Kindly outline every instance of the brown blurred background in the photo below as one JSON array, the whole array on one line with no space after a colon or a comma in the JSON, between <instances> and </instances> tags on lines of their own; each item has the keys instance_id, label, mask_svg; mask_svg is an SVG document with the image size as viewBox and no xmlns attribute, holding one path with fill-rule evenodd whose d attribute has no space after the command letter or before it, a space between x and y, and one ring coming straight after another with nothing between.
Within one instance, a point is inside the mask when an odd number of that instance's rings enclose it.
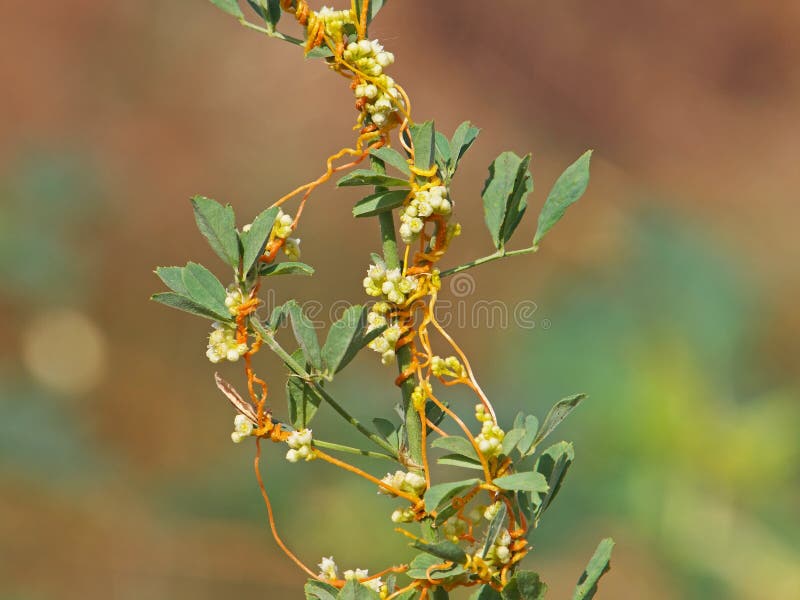
<instances>
[{"instance_id":1,"label":"brown blurred background","mask_svg":"<svg viewBox=\"0 0 800 600\"><path fill-rule=\"evenodd\" d=\"M371 30L398 58L390 73L410 92L417 120L432 118L448 134L466 118L484 129L459 171L453 191L464 232L447 259L450 266L489 252L479 195L489 162L501 151L532 152L536 189L517 241L525 246L535 227L535 215L555 177L587 147L596 149L590 191L549 236L539 254L473 270L475 291L465 300L535 301L536 328L524 330L478 327L456 331L507 424L521 406L540 415L561 396L584 390L592 397L558 434L575 441L578 458L563 492L535 536L531 564L551 585L551 598L566 598L600 536L616 537L613 567L598 598L800 598L798 315L797 142L800 132L800 4L792 2L652 0L521 2L390 1ZM0 26L0 277L0 596L3 600L79 599L296 598L303 578L274 547L252 473L250 450L229 443L231 411L212 384L213 369L204 357L207 324L147 302L161 286L151 269L192 260L219 267L194 225L187 199L197 193L233 203L242 224L287 190L317 175L326 156L352 139L352 96L341 80L291 46L251 33L204 1L12 3ZM387 536L387 504L362 485L318 465L289 465L271 448L266 469L283 533L309 564L333 553L341 566L377 568L408 552L402 540ZM349 209L356 196L328 185L314 196L298 233L316 277L277 280L276 298L362 301L360 278L378 239L374 222L352 222ZM377 393L393 375L365 354L332 387L362 417L388 415L395 398ZM276 361L265 357L259 370L271 380L277 413L283 409L283 375ZM336 431L324 415L314 430Z\"/></svg>"}]
</instances>

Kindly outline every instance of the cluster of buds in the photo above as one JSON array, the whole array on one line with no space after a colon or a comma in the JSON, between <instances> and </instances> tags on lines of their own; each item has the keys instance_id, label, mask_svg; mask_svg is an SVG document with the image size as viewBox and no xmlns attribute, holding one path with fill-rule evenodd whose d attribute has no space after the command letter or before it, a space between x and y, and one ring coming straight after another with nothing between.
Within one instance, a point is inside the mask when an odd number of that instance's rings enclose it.
<instances>
[{"instance_id":1,"label":"cluster of buds","mask_svg":"<svg viewBox=\"0 0 800 600\"><path fill-rule=\"evenodd\" d=\"M303 429L292 432L285 441L290 448L287 452L286 456L286 460L290 462L295 463L301 460L310 461L315 459L316 455L312 447L312 431L309 429Z\"/></svg>"},{"instance_id":2,"label":"cluster of buds","mask_svg":"<svg viewBox=\"0 0 800 600\"><path fill-rule=\"evenodd\" d=\"M414 522L416 514L412 508L399 508L394 510L391 517L392 522L397 523L409 523Z\"/></svg>"},{"instance_id":3,"label":"cluster of buds","mask_svg":"<svg viewBox=\"0 0 800 600\"><path fill-rule=\"evenodd\" d=\"M291 215L284 213L280 208L273 224L273 233L276 238L287 239L293 229L293 219Z\"/></svg>"},{"instance_id":4,"label":"cluster of buds","mask_svg":"<svg viewBox=\"0 0 800 600\"><path fill-rule=\"evenodd\" d=\"M418 496L420 496L425 492L427 485L425 477L417 473L399 470L394 473L389 473L381 479L382 482L393 489ZM381 486L378 491L379 493L392 496L392 492Z\"/></svg>"},{"instance_id":5,"label":"cluster of buds","mask_svg":"<svg viewBox=\"0 0 800 600\"><path fill-rule=\"evenodd\" d=\"M384 585L381 579L378 577L368 580L365 579L370 576L367 569L357 569L344 571L343 576L344 580L356 580L361 581L362 585L378 593L380 593Z\"/></svg>"},{"instance_id":6,"label":"cluster of buds","mask_svg":"<svg viewBox=\"0 0 800 600\"><path fill-rule=\"evenodd\" d=\"M504 432L494 421L491 415L487 413L483 404L478 404L475 408L475 418L482 423L482 429L480 434L476 436L475 440L481 453L487 457L494 457L499 455L502 450L502 443L505 436Z\"/></svg>"},{"instance_id":7,"label":"cluster of buds","mask_svg":"<svg viewBox=\"0 0 800 600\"><path fill-rule=\"evenodd\" d=\"M369 571L366 569L357 569L344 571L343 576L344 580L364 580L361 584L376 592L380 592L385 588L384 584L380 578L376 578L369 580L365 580L369 577ZM318 565L319 569L319 578L326 581L334 581L338 580L338 567L332 556L330 557L323 557L321 561Z\"/></svg>"},{"instance_id":8,"label":"cluster of buds","mask_svg":"<svg viewBox=\"0 0 800 600\"><path fill-rule=\"evenodd\" d=\"M406 300L408 295L417 289L417 281L412 277L403 275L400 268L386 269L384 265L374 264L369 267L367 274L363 281L364 288L367 294L374 297L382 297L389 302L393 304L402 305Z\"/></svg>"},{"instance_id":9,"label":"cluster of buds","mask_svg":"<svg viewBox=\"0 0 800 600\"><path fill-rule=\"evenodd\" d=\"M381 328L387 327L381 334L370 342L368 346L371 349L381 354L382 363L385 365L393 363L395 359L395 347L402 333L400 328L396 323L388 326L387 314L391 307L385 302L377 302L373 306L367 316L368 328L368 332Z\"/></svg>"},{"instance_id":10,"label":"cluster of buds","mask_svg":"<svg viewBox=\"0 0 800 600\"><path fill-rule=\"evenodd\" d=\"M234 419L234 430L231 434L231 440L235 443L241 443L243 439L252 435L253 431L253 424L248 418L241 414L237 414Z\"/></svg>"},{"instance_id":11,"label":"cluster of buds","mask_svg":"<svg viewBox=\"0 0 800 600\"><path fill-rule=\"evenodd\" d=\"M212 325L212 331L209 336L206 355L211 362L216 364L223 360L235 362L248 351L248 347L246 343L241 343L237 341L236 330L233 326L214 322Z\"/></svg>"},{"instance_id":12,"label":"cluster of buds","mask_svg":"<svg viewBox=\"0 0 800 600\"><path fill-rule=\"evenodd\" d=\"M450 376L456 378L463 378L467 376L466 370L456 356L450 356L445 359L439 356L433 356L431 360L431 371L433 375L437 377ZM483 420L481 417L477 420ZM482 409L484 407L480 405Z\"/></svg>"},{"instance_id":13,"label":"cluster of buds","mask_svg":"<svg viewBox=\"0 0 800 600\"><path fill-rule=\"evenodd\" d=\"M353 15L351 10L336 10L327 6L323 6L316 14L317 18L323 21L326 35L335 39L342 39L344 27L349 24L353 24Z\"/></svg>"},{"instance_id":14,"label":"cluster of buds","mask_svg":"<svg viewBox=\"0 0 800 600\"><path fill-rule=\"evenodd\" d=\"M245 301L245 297L243 292L239 288L232 285L227 290L226 297L224 303L231 315L235 317L238 313L239 308Z\"/></svg>"},{"instance_id":15,"label":"cluster of buds","mask_svg":"<svg viewBox=\"0 0 800 600\"><path fill-rule=\"evenodd\" d=\"M369 115L372 122L380 128L384 127L400 102L400 94L393 79L384 73L384 69L394 63L394 55L390 52L384 50L377 40L360 40L362 41L349 43L343 54L344 60L357 71L363 74L368 79L359 81L355 84L354 91L356 97Z\"/></svg>"},{"instance_id":16,"label":"cluster of buds","mask_svg":"<svg viewBox=\"0 0 800 600\"><path fill-rule=\"evenodd\" d=\"M433 214L448 217L452 214L452 203L447 197L447 188L443 186L434 186L427 190L420 190L416 192L410 202L403 207L400 214L401 224L399 230L400 236L405 243L410 243L417 239L424 227L425 220Z\"/></svg>"},{"instance_id":17,"label":"cluster of buds","mask_svg":"<svg viewBox=\"0 0 800 600\"><path fill-rule=\"evenodd\" d=\"M508 563L512 557L512 553L509 547L512 541L512 537L507 529L503 529L501 533L497 537L492 545L482 558L487 562L499 568Z\"/></svg>"}]
</instances>

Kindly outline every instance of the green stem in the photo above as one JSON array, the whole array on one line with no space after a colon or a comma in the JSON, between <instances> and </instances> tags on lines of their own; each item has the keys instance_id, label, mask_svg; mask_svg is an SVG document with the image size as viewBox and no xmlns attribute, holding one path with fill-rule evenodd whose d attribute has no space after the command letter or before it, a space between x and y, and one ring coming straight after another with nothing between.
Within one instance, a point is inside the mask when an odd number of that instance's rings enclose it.
<instances>
[{"instance_id":1,"label":"green stem","mask_svg":"<svg viewBox=\"0 0 800 600\"><path fill-rule=\"evenodd\" d=\"M363 424L350 414L324 389L320 383L314 380L301 364L294 360L290 354L275 340L273 332L266 329L257 318L251 318L250 323L263 340L270 348L291 370L305 381L311 384L318 395L327 403L344 419L374 443L391 454L394 459L399 460L398 450L376 434L367 429Z\"/></svg>"},{"instance_id":2,"label":"green stem","mask_svg":"<svg viewBox=\"0 0 800 600\"><path fill-rule=\"evenodd\" d=\"M365 456L373 458L377 458L394 461L396 460L396 458L387 454L352 447L315 439L313 441L314 445L332 450Z\"/></svg>"},{"instance_id":3,"label":"green stem","mask_svg":"<svg viewBox=\"0 0 800 600\"><path fill-rule=\"evenodd\" d=\"M518 250L509 251L504 249L496 252L490 255L479 258L472 261L441 272L439 277L446 277L472 268L477 266L497 260L502 258L515 256L535 253L539 248L535 246Z\"/></svg>"},{"instance_id":4,"label":"green stem","mask_svg":"<svg viewBox=\"0 0 800 600\"><path fill-rule=\"evenodd\" d=\"M302 45L304 42L300 39L285 35L273 29L262 27L254 24L244 19L240 19L239 23L245 27L264 34L268 36L286 41L296 45Z\"/></svg>"}]
</instances>

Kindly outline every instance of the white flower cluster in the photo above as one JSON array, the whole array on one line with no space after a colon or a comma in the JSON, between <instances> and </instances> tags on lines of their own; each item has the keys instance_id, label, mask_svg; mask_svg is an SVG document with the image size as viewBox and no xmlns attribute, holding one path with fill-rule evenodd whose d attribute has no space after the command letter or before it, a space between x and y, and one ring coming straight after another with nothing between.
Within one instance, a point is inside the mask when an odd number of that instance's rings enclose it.
<instances>
[{"instance_id":1,"label":"white flower cluster","mask_svg":"<svg viewBox=\"0 0 800 600\"><path fill-rule=\"evenodd\" d=\"M228 325L224 325L215 321L212 325L212 331L209 336L206 357L213 363L218 363L223 359L234 362L247 352L248 348L246 343L239 343L236 338L236 331L234 327Z\"/></svg>"},{"instance_id":2,"label":"white flower cluster","mask_svg":"<svg viewBox=\"0 0 800 600\"><path fill-rule=\"evenodd\" d=\"M399 508L392 512L391 518L392 522L397 523L412 523L415 519L415 511L411 508Z\"/></svg>"},{"instance_id":3,"label":"white flower cluster","mask_svg":"<svg viewBox=\"0 0 800 600\"><path fill-rule=\"evenodd\" d=\"M341 37L345 24L353 23L352 12L349 10L336 10L327 6L323 6L315 15L324 22L325 31L327 35L336 38Z\"/></svg>"},{"instance_id":4,"label":"white flower cluster","mask_svg":"<svg viewBox=\"0 0 800 600\"><path fill-rule=\"evenodd\" d=\"M400 94L393 79L384 73L384 69L394 63L394 55L390 52L384 50L377 40L362 40L358 42L351 42L344 51L343 56L346 62L358 71L371 78L370 82L362 82L357 84L354 90L356 98L365 100L365 108L373 123L379 127L385 126L400 100Z\"/></svg>"},{"instance_id":5,"label":"white flower cluster","mask_svg":"<svg viewBox=\"0 0 800 600\"><path fill-rule=\"evenodd\" d=\"M456 356L450 356L445 359L439 356L434 356L431 360L431 370L434 376L439 377L445 376L445 375L458 378L465 377L467 373L465 368Z\"/></svg>"},{"instance_id":6,"label":"white flower cluster","mask_svg":"<svg viewBox=\"0 0 800 600\"><path fill-rule=\"evenodd\" d=\"M381 481L395 489L404 492L420 496L425 492L427 485L425 477L417 473L398 470L394 474L390 473L383 477ZM379 487L378 493L388 495L394 495L383 487Z\"/></svg>"},{"instance_id":7,"label":"white flower cluster","mask_svg":"<svg viewBox=\"0 0 800 600\"><path fill-rule=\"evenodd\" d=\"M300 246L301 239L297 238L286 238L283 248L284 253L290 260L295 261L299 260L301 255Z\"/></svg>"},{"instance_id":8,"label":"white flower cluster","mask_svg":"<svg viewBox=\"0 0 800 600\"><path fill-rule=\"evenodd\" d=\"M367 569L356 569L354 570L345 570L342 577L346 580L362 580L370 576ZM379 593L384 585L380 578L375 578L370 580L362 581L362 585L371 589L377 593Z\"/></svg>"},{"instance_id":9,"label":"white flower cluster","mask_svg":"<svg viewBox=\"0 0 800 600\"><path fill-rule=\"evenodd\" d=\"M234 430L231 434L231 440L235 443L240 443L243 439L252 435L253 429L253 424L248 418L241 414L237 414L234 419Z\"/></svg>"},{"instance_id":10,"label":"white flower cluster","mask_svg":"<svg viewBox=\"0 0 800 600\"><path fill-rule=\"evenodd\" d=\"M287 445L291 448L287 451L286 460L290 462L295 463L302 459L306 461L314 460L316 456L312 446L312 432L309 428L291 432L286 441Z\"/></svg>"},{"instance_id":11,"label":"white flower cluster","mask_svg":"<svg viewBox=\"0 0 800 600\"><path fill-rule=\"evenodd\" d=\"M373 350L381 354L382 363L386 365L394 362L396 345L402 333L400 327L395 323L390 324L387 315L390 309L389 303L401 305L406 301L408 295L417 289L417 281L413 277L403 276L401 270L397 268L387 270L383 264L374 264L369 267L367 275L363 281L366 293L374 297L382 297L385 301L376 302L368 314L368 332L378 328L386 327L382 334L370 342L368 346Z\"/></svg>"},{"instance_id":12,"label":"white flower cluster","mask_svg":"<svg viewBox=\"0 0 800 600\"><path fill-rule=\"evenodd\" d=\"M499 566L507 564L511 559L511 551L509 547L512 540L510 533L507 529L503 529L487 552L482 558L488 562Z\"/></svg>"},{"instance_id":13,"label":"white flower cluster","mask_svg":"<svg viewBox=\"0 0 800 600\"><path fill-rule=\"evenodd\" d=\"M338 579L338 568L332 556L330 557L323 557L318 566L320 570L319 577L329 581Z\"/></svg>"},{"instance_id":14,"label":"white flower cluster","mask_svg":"<svg viewBox=\"0 0 800 600\"><path fill-rule=\"evenodd\" d=\"M481 432L475 439L482 454L487 457L494 457L499 455L502 450L502 443L505 436L504 432L499 426L495 424L490 414L486 413L486 410L482 403L475 406L475 416L478 421L482 422L482 428Z\"/></svg>"},{"instance_id":15,"label":"white flower cluster","mask_svg":"<svg viewBox=\"0 0 800 600\"><path fill-rule=\"evenodd\" d=\"M401 224L399 230L400 236L405 243L410 243L417 239L424 226L425 219L433 214L448 216L452 214L452 203L447 197L447 188L443 186L435 186L427 190L418 191L407 205L401 210L400 217Z\"/></svg>"},{"instance_id":16,"label":"white flower cluster","mask_svg":"<svg viewBox=\"0 0 800 600\"><path fill-rule=\"evenodd\" d=\"M322 579L328 581L334 581L338 579L338 568L332 556L330 557L323 557L318 566L320 570L318 576ZM368 569L358 569L344 571L343 576L344 580L363 580L370 576ZM385 585L379 577L368 581L363 581L362 585L366 586L376 592L380 592Z\"/></svg>"},{"instance_id":17,"label":"white flower cluster","mask_svg":"<svg viewBox=\"0 0 800 600\"><path fill-rule=\"evenodd\" d=\"M273 231L276 238L285 239L291 234L293 227L293 219L290 215L285 213L280 208L273 225Z\"/></svg>"},{"instance_id":18,"label":"white flower cluster","mask_svg":"<svg viewBox=\"0 0 800 600\"><path fill-rule=\"evenodd\" d=\"M374 297L382 297L390 303L401 305L406 301L408 295L417 289L417 281L413 277L407 276L403 276L400 268L396 268L387 270L384 265L374 264L369 267L367 274L363 281L363 284L367 294Z\"/></svg>"},{"instance_id":19,"label":"white flower cluster","mask_svg":"<svg viewBox=\"0 0 800 600\"><path fill-rule=\"evenodd\" d=\"M368 345L369 348L381 354L381 360L384 365L393 363L395 356L395 346L400 337L401 333L400 327L395 323L385 329L382 334L371 341ZM372 308L367 316L368 326L368 332L387 326L388 323L386 315L390 307L386 302L377 302Z\"/></svg>"},{"instance_id":20,"label":"white flower cluster","mask_svg":"<svg viewBox=\"0 0 800 600\"><path fill-rule=\"evenodd\" d=\"M243 292L238 288L234 286L230 286L227 291L224 303L231 315L236 316L238 312L239 307L244 303L245 299Z\"/></svg>"}]
</instances>

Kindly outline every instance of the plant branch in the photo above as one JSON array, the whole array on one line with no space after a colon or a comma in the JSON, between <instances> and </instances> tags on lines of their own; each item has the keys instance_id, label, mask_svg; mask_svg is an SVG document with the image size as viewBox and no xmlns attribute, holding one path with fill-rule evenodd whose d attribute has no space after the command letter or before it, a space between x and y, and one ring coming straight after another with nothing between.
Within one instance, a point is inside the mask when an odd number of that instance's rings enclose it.
<instances>
[{"instance_id":1,"label":"plant branch","mask_svg":"<svg viewBox=\"0 0 800 600\"><path fill-rule=\"evenodd\" d=\"M509 251L504 249L498 251L490 255L482 257L450 269L445 270L440 273L440 277L446 277L472 268L480 265L498 260L502 258L535 253L538 249L537 245L522 249Z\"/></svg>"},{"instance_id":2,"label":"plant branch","mask_svg":"<svg viewBox=\"0 0 800 600\"><path fill-rule=\"evenodd\" d=\"M361 422L347 412L322 386L319 382L315 381L312 377L274 338L274 334L263 326L257 318L251 318L250 322L255 330L275 354L293 371L312 386L317 394L327 403L343 418L360 432L374 443L391 454L394 459L399 460L398 450L375 433L366 428Z\"/></svg>"}]
</instances>

